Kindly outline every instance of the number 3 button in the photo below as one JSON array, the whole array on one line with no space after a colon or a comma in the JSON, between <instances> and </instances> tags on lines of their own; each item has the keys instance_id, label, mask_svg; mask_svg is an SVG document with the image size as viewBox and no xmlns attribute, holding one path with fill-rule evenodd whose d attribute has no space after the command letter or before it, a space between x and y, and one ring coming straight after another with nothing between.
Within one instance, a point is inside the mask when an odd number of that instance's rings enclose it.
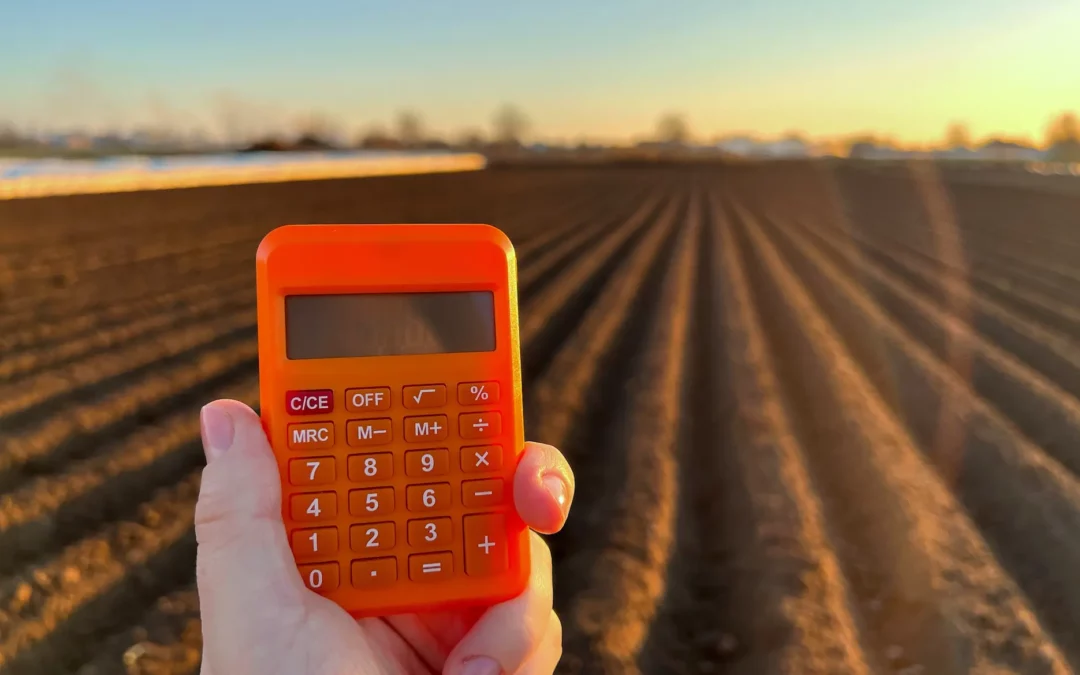
<instances>
[{"instance_id":1,"label":"number 3 button","mask_svg":"<svg viewBox=\"0 0 1080 675\"><path fill-rule=\"evenodd\" d=\"M450 544L452 533L451 518L433 518L435 519L414 520L408 521L408 542L411 547L421 549L447 548Z\"/></svg>"}]
</instances>

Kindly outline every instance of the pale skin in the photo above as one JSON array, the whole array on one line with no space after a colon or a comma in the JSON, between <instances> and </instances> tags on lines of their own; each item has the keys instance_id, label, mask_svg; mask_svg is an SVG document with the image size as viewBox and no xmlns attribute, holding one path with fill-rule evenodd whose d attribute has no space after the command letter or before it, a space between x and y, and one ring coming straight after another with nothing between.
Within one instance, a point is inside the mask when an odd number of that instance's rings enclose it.
<instances>
[{"instance_id":1,"label":"pale skin","mask_svg":"<svg viewBox=\"0 0 1080 675\"><path fill-rule=\"evenodd\" d=\"M198 545L197 572L204 644L202 675L370 675L408 673L444 673L448 675L551 674L561 655L561 624L552 609L552 575L549 549L536 532L554 533L564 525L574 491L574 476L561 452L549 445L527 443L514 475L515 509L532 529L530 582L522 595L498 605L467 610L356 620L332 602L307 589L297 571L281 516L281 492L277 465L257 415L240 401L222 400L207 405L201 413L202 439L207 458L195 518Z\"/></svg>"}]
</instances>

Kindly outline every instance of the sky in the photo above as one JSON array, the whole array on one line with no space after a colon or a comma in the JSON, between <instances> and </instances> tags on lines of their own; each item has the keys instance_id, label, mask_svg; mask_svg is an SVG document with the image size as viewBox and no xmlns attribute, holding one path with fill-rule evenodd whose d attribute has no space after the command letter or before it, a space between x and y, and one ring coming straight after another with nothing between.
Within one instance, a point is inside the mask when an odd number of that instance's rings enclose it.
<instances>
[{"instance_id":1,"label":"sky","mask_svg":"<svg viewBox=\"0 0 1080 675\"><path fill-rule=\"evenodd\" d=\"M391 126L398 110L416 110L430 131L452 137L469 129L488 130L493 113L503 102L518 105L530 118L530 136L537 140L624 142L648 136L666 111L683 113L697 139L747 132L770 137L795 130L819 139L867 131L888 135L906 144L937 141L950 121L965 121L975 136L1004 135L1040 140L1049 118L1058 111L1080 107L1080 0L601 0L400 0L378 3L355 0L187 0L179 3L124 0L0 0L0 121L32 129L79 128L94 130L156 126L243 134L296 125L315 116L350 134L375 125Z\"/></svg>"}]
</instances>

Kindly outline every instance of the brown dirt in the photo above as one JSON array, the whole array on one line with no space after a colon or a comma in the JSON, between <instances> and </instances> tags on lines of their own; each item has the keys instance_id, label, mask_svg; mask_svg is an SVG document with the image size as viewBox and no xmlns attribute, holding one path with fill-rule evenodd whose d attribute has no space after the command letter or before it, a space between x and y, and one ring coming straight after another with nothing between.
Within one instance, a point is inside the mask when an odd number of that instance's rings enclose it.
<instances>
[{"instance_id":1,"label":"brown dirt","mask_svg":"<svg viewBox=\"0 0 1080 675\"><path fill-rule=\"evenodd\" d=\"M527 432L563 448L579 475L578 503L564 533L551 538L566 651L560 670L567 673L1069 673L1080 664L1080 294L1080 191L1057 180L838 163L784 163L722 167L502 169L470 174L386 178L0 202L0 675L74 672L85 675L198 673L200 641L191 521L201 460L195 411L208 399L225 395L256 403L252 261L263 233L284 222L492 222L507 231L519 250Z\"/></svg>"}]
</instances>

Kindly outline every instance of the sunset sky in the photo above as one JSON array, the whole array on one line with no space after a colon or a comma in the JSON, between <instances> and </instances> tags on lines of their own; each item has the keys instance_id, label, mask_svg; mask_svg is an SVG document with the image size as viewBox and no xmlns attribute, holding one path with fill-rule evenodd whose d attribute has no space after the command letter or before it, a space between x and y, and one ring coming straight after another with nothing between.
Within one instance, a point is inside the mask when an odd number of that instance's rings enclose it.
<instances>
[{"instance_id":1,"label":"sunset sky","mask_svg":"<svg viewBox=\"0 0 1080 675\"><path fill-rule=\"evenodd\" d=\"M515 2L485 0L366 2L355 0L137 2L133 0L14 2L0 10L0 120L36 128L81 126L92 130L150 124L221 131L226 119L244 118L265 127L294 125L299 117L315 111L335 119L351 133L376 123L390 124L397 109L414 109L436 133L455 134L467 128L487 128L496 106L512 101L529 114L534 138L623 142L649 134L661 112L683 111L699 139L745 131L769 136L797 129L817 138L874 130L907 142L938 141L950 120L966 120L975 135L1003 134L1041 140L1049 116L1063 109L1080 109L1080 0L776 0L752 2L720 0L559 0Z\"/></svg>"}]
</instances>

